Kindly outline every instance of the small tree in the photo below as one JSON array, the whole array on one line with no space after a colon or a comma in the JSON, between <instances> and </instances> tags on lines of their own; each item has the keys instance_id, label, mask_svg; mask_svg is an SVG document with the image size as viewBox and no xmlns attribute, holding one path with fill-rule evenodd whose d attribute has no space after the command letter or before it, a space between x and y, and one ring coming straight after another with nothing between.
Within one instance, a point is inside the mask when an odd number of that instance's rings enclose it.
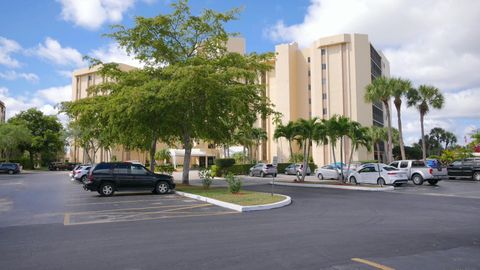
<instances>
[{"instance_id":1,"label":"small tree","mask_svg":"<svg viewBox=\"0 0 480 270\"><path fill-rule=\"evenodd\" d=\"M169 163L171 156L170 152L168 148L164 148L156 152L155 156L155 160L161 160L163 164Z\"/></svg>"}]
</instances>

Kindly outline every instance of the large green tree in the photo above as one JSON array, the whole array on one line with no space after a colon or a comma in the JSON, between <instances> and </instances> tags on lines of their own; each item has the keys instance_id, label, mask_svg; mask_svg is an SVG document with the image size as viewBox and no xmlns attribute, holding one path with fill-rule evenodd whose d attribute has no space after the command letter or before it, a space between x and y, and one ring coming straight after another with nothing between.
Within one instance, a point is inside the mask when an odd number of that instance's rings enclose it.
<instances>
[{"instance_id":1,"label":"large green tree","mask_svg":"<svg viewBox=\"0 0 480 270\"><path fill-rule=\"evenodd\" d=\"M0 124L0 158L5 158L7 162L14 156L23 154L24 147L32 144L32 137L29 129L22 125L18 125L7 123L3 123L5 124Z\"/></svg>"},{"instance_id":2,"label":"large green tree","mask_svg":"<svg viewBox=\"0 0 480 270\"><path fill-rule=\"evenodd\" d=\"M426 114L430 111L430 108L439 109L443 108L444 102L444 97L438 88L432 86L424 85L420 85L417 89L413 88L408 91L407 96L407 105L410 107L414 107L418 110L420 114L421 134L421 138L425 138L424 129L424 118ZM426 147L425 140L422 140L422 154L423 160L426 160Z\"/></svg>"},{"instance_id":3,"label":"large green tree","mask_svg":"<svg viewBox=\"0 0 480 270\"><path fill-rule=\"evenodd\" d=\"M64 153L65 139L63 127L56 116L48 116L44 114L36 108L32 108L21 112L8 120L9 123L25 126L30 132L32 136L32 140L30 144L25 145L25 150L29 151L30 160L31 164L35 164L37 157L43 166L59 158L58 157L63 153Z\"/></svg>"},{"instance_id":4,"label":"large green tree","mask_svg":"<svg viewBox=\"0 0 480 270\"><path fill-rule=\"evenodd\" d=\"M151 70L156 76L150 79L152 83L157 82L155 89L160 92L155 95L162 98L161 110L155 110L150 113L150 121L146 121L145 126L157 120L168 124L168 137L180 141L185 150L182 183L189 184L189 171L192 147L195 140L211 141L219 143L232 141L232 127L240 129L251 127L259 115L264 117L272 112L270 105L263 93L264 89L258 81L260 74L271 68L267 60L271 59L271 54L262 55L250 54L245 56L235 53L227 53L226 45L229 35L224 28L225 23L235 18L238 13L237 9L221 13L206 8L200 15L193 15L187 1L181 0L172 5L174 10L168 14L162 14L152 18L136 17L133 27L115 25L112 33L107 35L115 40L131 54L145 64L147 70ZM149 110L149 106L143 105L140 110ZM133 109L127 104L125 110ZM124 84L115 80L111 83ZM157 134L151 133L154 140Z\"/></svg>"},{"instance_id":5,"label":"large green tree","mask_svg":"<svg viewBox=\"0 0 480 270\"><path fill-rule=\"evenodd\" d=\"M377 78L370 83L366 88L366 92L364 97L367 102L382 102L384 107L384 111L387 116L387 140L386 151L387 163L393 162L393 155L392 151L393 147L392 137L391 116L390 106L390 102L392 95L392 90L394 87L395 83L392 79L388 78L382 76Z\"/></svg>"}]
</instances>

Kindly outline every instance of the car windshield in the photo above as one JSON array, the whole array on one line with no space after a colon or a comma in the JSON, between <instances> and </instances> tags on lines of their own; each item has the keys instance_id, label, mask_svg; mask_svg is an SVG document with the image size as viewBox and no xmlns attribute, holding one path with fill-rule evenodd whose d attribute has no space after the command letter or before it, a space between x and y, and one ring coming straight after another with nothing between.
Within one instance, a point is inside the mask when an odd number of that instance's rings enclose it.
<instances>
[{"instance_id":1,"label":"car windshield","mask_svg":"<svg viewBox=\"0 0 480 270\"><path fill-rule=\"evenodd\" d=\"M266 164L266 167L269 168L273 167L273 165L271 164Z\"/></svg>"}]
</instances>

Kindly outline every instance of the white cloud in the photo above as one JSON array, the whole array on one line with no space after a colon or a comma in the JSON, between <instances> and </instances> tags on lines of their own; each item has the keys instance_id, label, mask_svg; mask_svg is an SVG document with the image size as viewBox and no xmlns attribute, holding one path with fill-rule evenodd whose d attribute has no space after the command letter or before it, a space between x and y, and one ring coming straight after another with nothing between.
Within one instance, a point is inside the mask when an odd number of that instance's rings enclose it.
<instances>
[{"instance_id":1,"label":"white cloud","mask_svg":"<svg viewBox=\"0 0 480 270\"><path fill-rule=\"evenodd\" d=\"M44 89L39 90L37 91L37 95L42 98L46 101L55 104L65 101L67 101L71 100L71 95L72 89L71 85L64 85L66 86L56 87L52 87Z\"/></svg>"},{"instance_id":2,"label":"white cloud","mask_svg":"<svg viewBox=\"0 0 480 270\"><path fill-rule=\"evenodd\" d=\"M56 106L59 102L71 100L71 85L65 85L65 86L46 88L48 89L42 89L35 92L31 95L23 96L15 96L10 93L9 89L4 87L0 87L0 99L5 103L6 109L6 117L7 119L17 114L22 111L28 110L30 108L37 108L41 111L48 115L54 115L58 113Z\"/></svg>"},{"instance_id":3,"label":"white cloud","mask_svg":"<svg viewBox=\"0 0 480 270\"><path fill-rule=\"evenodd\" d=\"M312 0L303 21L297 24L287 25L281 21L265 31L265 35L276 41L289 42L296 41L302 46L307 46L320 37L344 33L365 33L376 47L381 49L389 60L392 75L407 78L413 81L415 85L424 84L434 85L444 92L446 102L443 110L433 110L426 116L425 125L426 132L437 125L455 132L460 142L464 135L465 119L479 119L478 100L480 96L480 76L476 76L480 68L480 35L476 34L478 30L478 12L480 8L480 1L463 0L453 1L427 0L423 1L409 0ZM415 109L409 108L402 111L406 142L418 141L420 134L419 116ZM396 111L392 110L392 124L396 125Z\"/></svg>"},{"instance_id":4,"label":"white cloud","mask_svg":"<svg viewBox=\"0 0 480 270\"><path fill-rule=\"evenodd\" d=\"M74 66L78 67L86 65L85 64L82 58L82 54L77 50L73 48L67 47L63 47L57 40L47 37L44 44L39 44L37 48L28 50L32 53L41 58L51 62L57 65L66 66Z\"/></svg>"},{"instance_id":5,"label":"white cloud","mask_svg":"<svg viewBox=\"0 0 480 270\"><path fill-rule=\"evenodd\" d=\"M24 79L31 82L38 82L39 78L36 74L32 73L17 73L16 71L10 70L5 72L0 72L0 78L7 80L11 80Z\"/></svg>"},{"instance_id":6,"label":"white cloud","mask_svg":"<svg viewBox=\"0 0 480 270\"><path fill-rule=\"evenodd\" d=\"M111 43L108 45L92 51L92 56L106 63L113 62L127 64L136 67L143 67L144 65L134 58L126 53L126 51L121 48L115 43Z\"/></svg>"},{"instance_id":7,"label":"white cloud","mask_svg":"<svg viewBox=\"0 0 480 270\"><path fill-rule=\"evenodd\" d=\"M123 13L133 6L136 0L84 0L80 1L76 0L57 0L62 6L61 16L66 21L72 22L76 25L92 30L98 29L103 24L106 22L112 23L116 23L121 21L123 17Z\"/></svg>"},{"instance_id":8,"label":"white cloud","mask_svg":"<svg viewBox=\"0 0 480 270\"><path fill-rule=\"evenodd\" d=\"M16 41L5 38L0 36L0 65L4 65L11 68L17 68L21 65L19 61L13 58L12 58L11 54L14 53L21 51L21 47Z\"/></svg>"}]
</instances>

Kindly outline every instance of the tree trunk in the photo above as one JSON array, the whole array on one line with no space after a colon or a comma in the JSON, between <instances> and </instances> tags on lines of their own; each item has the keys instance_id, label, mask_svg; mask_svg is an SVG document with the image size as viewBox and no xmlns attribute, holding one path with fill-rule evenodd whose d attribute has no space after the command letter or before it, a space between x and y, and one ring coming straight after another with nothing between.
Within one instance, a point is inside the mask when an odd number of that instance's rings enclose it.
<instances>
[{"instance_id":1,"label":"tree trunk","mask_svg":"<svg viewBox=\"0 0 480 270\"><path fill-rule=\"evenodd\" d=\"M424 163L426 160L426 148L424 132L424 115L422 114L420 114L421 131L422 145L422 156Z\"/></svg>"},{"instance_id":2,"label":"tree trunk","mask_svg":"<svg viewBox=\"0 0 480 270\"><path fill-rule=\"evenodd\" d=\"M189 170L191 158L191 154L192 148L191 139L189 135L184 135L183 143L185 152L184 157L183 167L182 180L182 184L189 185Z\"/></svg>"},{"instance_id":3,"label":"tree trunk","mask_svg":"<svg viewBox=\"0 0 480 270\"><path fill-rule=\"evenodd\" d=\"M335 166L337 166L336 162L335 147L336 141L335 141L331 143L332 148L332 152L333 158L335 169L337 169L337 167ZM337 181L338 179L341 176L338 176Z\"/></svg>"},{"instance_id":4,"label":"tree trunk","mask_svg":"<svg viewBox=\"0 0 480 270\"><path fill-rule=\"evenodd\" d=\"M401 155L402 160L406 160L406 156L405 151L403 139L403 132L401 118L401 99L398 100L398 102L396 98L395 103L395 105L397 112L399 135L399 143Z\"/></svg>"},{"instance_id":5,"label":"tree trunk","mask_svg":"<svg viewBox=\"0 0 480 270\"><path fill-rule=\"evenodd\" d=\"M344 175L343 167L344 155L343 151L344 147L344 137L343 135L340 139L340 163L341 179L342 183L343 183L345 178Z\"/></svg>"},{"instance_id":6,"label":"tree trunk","mask_svg":"<svg viewBox=\"0 0 480 270\"><path fill-rule=\"evenodd\" d=\"M353 157L353 154L355 147L354 148L355 145L352 139L351 142L351 148L348 164L347 169L347 173L351 172L350 171L352 161ZM349 175L348 174L346 179L348 180Z\"/></svg>"},{"instance_id":7,"label":"tree trunk","mask_svg":"<svg viewBox=\"0 0 480 270\"><path fill-rule=\"evenodd\" d=\"M303 165L302 173L301 177L300 182L304 182L306 174L307 169L306 169L308 165L309 151L308 152L309 145L309 141L310 140L306 139L303 146L303 156L304 154Z\"/></svg>"},{"instance_id":8,"label":"tree trunk","mask_svg":"<svg viewBox=\"0 0 480 270\"><path fill-rule=\"evenodd\" d=\"M380 148L379 146L381 145L377 142L376 144L377 148L377 155L378 163L381 163Z\"/></svg>"},{"instance_id":9,"label":"tree trunk","mask_svg":"<svg viewBox=\"0 0 480 270\"><path fill-rule=\"evenodd\" d=\"M35 168L34 160L34 156L32 151L29 151L29 155L30 163L32 167L32 170L36 169Z\"/></svg>"},{"instance_id":10,"label":"tree trunk","mask_svg":"<svg viewBox=\"0 0 480 270\"><path fill-rule=\"evenodd\" d=\"M293 150L291 140L288 140L289 144L290 154L290 160L294 161L293 160Z\"/></svg>"},{"instance_id":11,"label":"tree trunk","mask_svg":"<svg viewBox=\"0 0 480 270\"><path fill-rule=\"evenodd\" d=\"M385 108L387 115L387 124L388 128L387 130L388 140L386 149L387 153L387 164L391 163L393 158L392 149L392 134L391 119L391 115L388 102L384 102Z\"/></svg>"},{"instance_id":12,"label":"tree trunk","mask_svg":"<svg viewBox=\"0 0 480 270\"><path fill-rule=\"evenodd\" d=\"M157 139L155 138L151 140L153 141L152 142L149 153L150 155L150 169L153 173L155 170L155 159L156 145Z\"/></svg>"}]
</instances>

